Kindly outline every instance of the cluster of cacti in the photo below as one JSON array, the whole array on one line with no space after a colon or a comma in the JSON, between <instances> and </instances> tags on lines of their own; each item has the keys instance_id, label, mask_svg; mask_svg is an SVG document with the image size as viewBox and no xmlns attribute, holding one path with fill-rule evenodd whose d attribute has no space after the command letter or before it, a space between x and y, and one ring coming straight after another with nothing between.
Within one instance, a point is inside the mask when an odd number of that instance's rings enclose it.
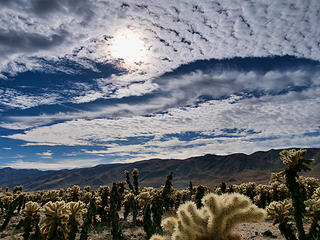
<instances>
[{"instance_id":1,"label":"cluster of cacti","mask_svg":"<svg viewBox=\"0 0 320 240\"><path fill-rule=\"evenodd\" d=\"M130 211L132 211L132 222L134 226L136 223L137 216L138 212L138 206L136 197L133 193L129 193L125 195L124 200L124 219L127 219L128 216Z\"/></svg>"},{"instance_id":2,"label":"cluster of cacti","mask_svg":"<svg viewBox=\"0 0 320 240\"><path fill-rule=\"evenodd\" d=\"M127 170L125 174L126 182L113 183L112 188L108 186L100 186L97 190L85 185L82 189L76 185L65 189L30 192L23 192L23 186L16 186L10 191L0 190L1 230L5 229L7 225L16 227L16 231L21 233L24 239L52 240L57 239L75 239L86 240L90 238L91 231L99 231L108 229L114 239L123 239L123 229L130 227L143 227L148 240L153 235L152 239L207 239L236 240L240 236L231 232L237 223L255 220L264 215L262 210L256 207L266 208L269 216L279 227L280 232L289 240L314 240L320 231L320 184L317 178L298 176L299 172L309 169L310 160L305 160L305 150L289 150L281 153L281 160L286 164L286 168L278 173L272 173L269 184L257 184L253 182L229 185L223 182L212 190L205 186L201 185L194 187L191 180L187 189L173 189L173 173L168 175L164 186L158 189L150 187L139 188L139 171L134 168L131 175ZM13 216L17 216L19 221L17 225L10 225ZM173 217L163 220L164 215L172 215L177 211L177 217ZM301 234L301 225L305 232ZM207 194L213 191L217 194ZM303 227L304 222L309 224ZM22 213L19 219L20 209Z\"/></svg>"},{"instance_id":3,"label":"cluster of cacti","mask_svg":"<svg viewBox=\"0 0 320 240\"><path fill-rule=\"evenodd\" d=\"M285 184L289 191L291 201L286 200L279 202L273 201L267 208L269 216L274 220L274 224L279 224L279 229L286 239L294 240L298 239L303 240L315 239L318 234L320 229L319 225L320 199L318 196L318 189L314 188L318 186L318 182L316 179L299 177L299 173L303 171L307 171L311 170L310 163L312 163L313 159L306 159L306 150L304 149L297 150L293 149L289 150L285 150L280 153L280 158L286 166L285 169L278 174L271 176L275 179L274 182L280 182L281 174L285 180ZM307 233L305 232L304 219L309 217L311 221L311 225ZM293 218L295 224L294 228L289 222L289 219ZM289 213L292 208L293 215L292 217ZM307 198L312 194L311 199ZM320 196L320 189L319 194Z\"/></svg>"},{"instance_id":4,"label":"cluster of cacti","mask_svg":"<svg viewBox=\"0 0 320 240\"><path fill-rule=\"evenodd\" d=\"M20 195L14 194L13 198L10 202L6 208L6 214L5 219L3 223L0 228L0 231L2 231L6 228L10 221L13 216L14 212L23 200L24 196L23 194L18 194Z\"/></svg>"},{"instance_id":5,"label":"cluster of cacti","mask_svg":"<svg viewBox=\"0 0 320 240\"><path fill-rule=\"evenodd\" d=\"M157 234L152 236L151 240L159 240L182 239L186 240L207 239L216 239L229 240L241 239L240 235L232 232L236 225L240 223L247 222L262 221L265 216L265 211L255 206L248 197L237 193L231 194L222 194L224 195L210 194L206 195L202 200L203 206L199 210L194 202L188 202L180 206L177 212L177 217L168 217L162 221L162 228L169 234L162 236Z\"/></svg>"}]
</instances>

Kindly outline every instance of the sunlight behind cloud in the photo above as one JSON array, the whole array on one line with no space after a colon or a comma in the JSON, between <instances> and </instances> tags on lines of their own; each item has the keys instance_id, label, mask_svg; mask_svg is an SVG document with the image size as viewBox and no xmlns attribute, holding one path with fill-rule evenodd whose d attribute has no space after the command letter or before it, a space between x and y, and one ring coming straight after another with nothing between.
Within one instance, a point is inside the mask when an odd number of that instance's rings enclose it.
<instances>
[{"instance_id":1,"label":"sunlight behind cloud","mask_svg":"<svg viewBox=\"0 0 320 240\"><path fill-rule=\"evenodd\" d=\"M138 64L144 60L146 54L146 50L145 45L138 33L128 30L124 30L126 31L122 31L118 32L112 40L111 44L108 50L110 51L110 55L114 58L118 59L122 59L125 64L130 66L134 64Z\"/></svg>"}]
</instances>

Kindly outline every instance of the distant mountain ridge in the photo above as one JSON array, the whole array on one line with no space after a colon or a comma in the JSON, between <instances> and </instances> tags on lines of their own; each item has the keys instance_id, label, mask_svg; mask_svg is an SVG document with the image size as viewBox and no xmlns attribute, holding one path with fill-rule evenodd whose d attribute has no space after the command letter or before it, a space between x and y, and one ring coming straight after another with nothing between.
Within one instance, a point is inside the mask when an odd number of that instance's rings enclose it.
<instances>
[{"instance_id":1,"label":"distant mountain ridge","mask_svg":"<svg viewBox=\"0 0 320 240\"><path fill-rule=\"evenodd\" d=\"M95 188L101 185L110 185L115 181L125 181L124 173L125 169L131 172L134 168L138 168L140 172L140 185L158 187L164 184L166 177L170 172L174 172L174 187L186 187L191 180L195 185L202 184L211 186L219 184L223 181L230 184L252 181L259 183L265 183L269 180L271 172L275 172L283 169L284 165L279 159L279 154L283 149L273 150L266 151L259 151L249 155L241 153L237 153L224 156L207 154L203 156L193 157L184 160L174 159L154 159L122 164L104 164L89 168L84 168L65 170L55 170L43 171L35 169L20 169L6 168L0 169L0 187L12 187L18 185L23 185L25 190L29 191L45 189L55 189L78 185L82 187L86 185L90 185ZM320 178L320 148L307 148L307 157L316 159L312 166L312 170L308 175Z\"/></svg>"}]
</instances>

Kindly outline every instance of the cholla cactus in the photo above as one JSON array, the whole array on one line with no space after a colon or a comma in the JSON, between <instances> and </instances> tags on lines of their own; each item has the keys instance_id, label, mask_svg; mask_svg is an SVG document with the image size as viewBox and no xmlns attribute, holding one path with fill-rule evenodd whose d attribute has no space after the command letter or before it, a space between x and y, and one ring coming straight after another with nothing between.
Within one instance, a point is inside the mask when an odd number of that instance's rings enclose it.
<instances>
[{"instance_id":1,"label":"cholla cactus","mask_svg":"<svg viewBox=\"0 0 320 240\"><path fill-rule=\"evenodd\" d=\"M81 200L86 204L88 204L90 201L92 197L92 193L90 192L85 192L83 195Z\"/></svg>"},{"instance_id":2,"label":"cholla cactus","mask_svg":"<svg viewBox=\"0 0 320 240\"><path fill-rule=\"evenodd\" d=\"M129 188L133 193L134 191L134 189L131 183L130 176L130 172L126 170L125 170L124 174L125 172L126 182L128 184Z\"/></svg>"},{"instance_id":3,"label":"cholla cactus","mask_svg":"<svg viewBox=\"0 0 320 240\"><path fill-rule=\"evenodd\" d=\"M66 206L69 217L68 224L69 233L68 234L68 240L74 240L76 236L76 234L79 230L80 221L81 221L83 217L87 212L87 210L84 203L80 201L76 202L68 202Z\"/></svg>"},{"instance_id":4,"label":"cholla cactus","mask_svg":"<svg viewBox=\"0 0 320 240\"><path fill-rule=\"evenodd\" d=\"M320 219L320 187L318 188L317 188L312 196L312 199L310 199L305 202L306 206L306 215L311 218L311 224L310 226L308 235L309 239L317 239L318 236L319 238L320 228L320 223L319 225Z\"/></svg>"},{"instance_id":5,"label":"cholla cactus","mask_svg":"<svg viewBox=\"0 0 320 240\"><path fill-rule=\"evenodd\" d=\"M312 198L316 199L320 199L320 187L318 188L317 188L313 194Z\"/></svg>"},{"instance_id":6,"label":"cholla cactus","mask_svg":"<svg viewBox=\"0 0 320 240\"><path fill-rule=\"evenodd\" d=\"M40 206L39 204L35 202L30 201L28 202L27 202L23 211L24 220L23 218L24 233L23 236L25 240L28 239L29 239L30 233L30 231L31 233L34 227L35 229L35 233L32 239L36 239L40 234L38 224L40 220Z\"/></svg>"},{"instance_id":7,"label":"cholla cactus","mask_svg":"<svg viewBox=\"0 0 320 240\"><path fill-rule=\"evenodd\" d=\"M97 210L101 218L101 221L105 223L107 222L107 211L106 213L105 209L109 204L109 200L110 190L108 186L100 186L99 189L99 194L101 198L101 204L98 208L97 206Z\"/></svg>"},{"instance_id":8,"label":"cholla cactus","mask_svg":"<svg viewBox=\"0 0 320 240\"><path fill-rule=\"evenodd\" d=\"M129 194L125 195L124 206L124 218L125 220L128 216L130 211L132 211L132 218L134 226L136 224L136 220L138 212L137 205L137 201L135 195L131 193L127 193Z\"/></svg>"},{"instance_id":9,"label":"cholla cactus","mask_svg":"<svg viewBox=\"0 0 320 240\"><path fill-rule=\"evenodd\" d=\"M290 201L286 199L283 201L278 202L274 201L267 207L267 211L268 215L272 220L273 218L273 224L279 224L279 229L282 235L288 240L295 240L296 238L294 234L293 228L291 224L289 224L290 219L290 215L289 214L292 207L292 205Z\"/></svg>"},{"instance_id":10,"label":"cholla cactus","mask_svg":"<svg viewBox=\"0 0 320 240\"><path fill-rule=\"evenodd\" d=\"M219 195L211 193L205 196L202 201L204 206L200 209L197 209L196 205L192 202L188 202L180 206L177 212L178 217L170 217L163 220L162 225L163 229L170 233L172 236L166 236L154 235L150 240L169 240L173 239L194 240L217 239L224 240L232 240L241 239L241 236L232 232L236 225L243 222L254 222L263 220L265 216L265 211L252 204L251 200L247 197L238 193L226 194Z\"/></svg>"},{"instance_id":11,"label":"cholla cactus","mask_svg":"<svg viewBox=\"0 0 320 240\"><path fill-rule=\"evenodd\" d=\"M306 149L294 150L296 149L292 149L290 150L284 150L281 152L280 153L280 158L283 162L285 164L289 167L294 168L296 168L296 171L299 172L303 170L304 171L310 171L311 169L308 165L314 161L313 159L305 159L306 151L307 153Z\"/></svg>"},{"instance_id":12,"label":"cholla cactus","mask_svg":"<svg viewBox=\"0 0 320 240\"><path fill-rule=\"evenodd\" d=\"M305 212L305 206L304 202L306 199L306 191L303 185L298 183L297 179L298 177L298 173L302 171L308 171L312 169L308 165L313 162L313 159L306 159L305 157L306 153L305 149L296 150L293 149L289 150L283 150L280 154L280 158L286 166L286 167L283 171L285 175L286 185L290 191L293 205L294 214L294 218L296 223L296 227L298 231L299 239L302 240L306 238L303 223L303 216Z\"/></svg>"},{"instance_id":13,"label":"cholla cactus","mask_svg":"<svg viewBox=\"0 0 320 240\"><path fill-rule=\"evenodd\" d=\"M132 172L133 183L134 187L134 194L137 195L139 194L138 177L139 179L139 170L136 168L134 168Z\"/></svg>"},{"instance_id":14,"label":"cholla cactus","mask_svg":"<svg viewBox=\"0 0 320 240\"><path fill-rule=\"evenodd\" d=\"M313 177L308 177L300 176L297 181L301 185L303 185L306 191L306 195L307 199L311 198L311 197L316 189L319 187L320 187L320 183L319 180Z\"/></svg>"},{"instance_id":15,"label":"cholla cactus","mask_svg":"<svg viewBox=\"0 0 320 240\"><path fill-rule=\"evenodd\" d=\"M137 195L136 199L138 204L141 209L143 209L146 205L152 198L152 194L151 196L150 192L146 191L142 191L138 194L140 195Z\"/></svg>"},{"instance_id":16,"label":"cholla cactus","mask_svg":"<svg viewBox=\"0 0 320 240\"><path fill-rule=\"evenodd\" d=\"M172 183L173 177L173 172L171 172L167 177L164 188L163 187L162 196L164 202L164 206L167 211L171 206L172 208L174 203L172 194L173 192L173 187Z\"/></svg>"},{"instance_id":17,"label":"cholla cactus","mask_svg":"<svg viewBox=\"0 0 320 240\"><path fill-rule=\"evenodd\" d=\"M21 185L19 186L14 186L13 191L14 195L16 193L18 193L22 192L23 188L23 186Z\"/></svg>"},{"instance_id":18,"label":"cholla cactus","mask_svg":"<svg viewBox=\"0 0 320 240\"><path fill-rule=\"evenodd\" d=\"M273 221L274 224L287 222L289 218L290 209L292 208L292 204L289 202L290 201L286 199L283 201L278 202L274 201L267 207L267 211L268 215Z\"/></svg>"},{"instance_id":19,"label":"cholla cactus","mask_svg":"<svg viewBox=\"0 0 320 240\"><path fill-rule=\"evenodd\" d=\"M269 185L258 184L260 185L257 185L254 191L255 195L253 200L256 205L261 208L265 208L268 202L269 204L271 200L271 193L270 195L271 189Z\"/></svg>"},{"instance_id":20,"label":"cholla cactus","mask_svg":"<svg viewBox=\"0 0 320 240\"><path fill-rule=\"evenodd\" d=\"M41 210L42 214L43 212L45 216L46 217L42 219L40 224L42 233L46 236L46 239L51 240L61 240L66 239L67 235L67 231L68 213L67 207L64 201L51 202L51 201L47 203L46 203L42 209Z\"/></svg>"},{"instance_id":21,"label":"cholla cactus","mask_svg":"<svg viewBox=\"0 0 320 240\"><path fill-rule=\"evenodd\" d=\"M72 186L73 187L67 189L67 195L66 193L68 201L73 201L75 202L80 200L81 193L80 191L80 187L77 185L76 185Z\"/></svg>"},{"instance_id":22,"label":"cholla cactus","mask_svg":"<svg viewBox=\"0 0 320 240\"><path fill-rule=\"evenodd\" d=\"M14 194L16 195L13 195L14 200L10 202L10 203L7 209L6 210L6 215L5 220L1 226L0 229L0 231L3 231L9 223L12 217L14 212L16 209L20 204L23 200L24 199L24 195L22 194L18 194L20 195Z\"/></svg>"},{"instance_id":23,"label":"cholla cactus","mask_svg":"<svg viewBox=\"0 0 320 240\"><path fill-rule=\"evenodd\" d=\"M201 201L205 194L206 189L203 185L199 184L197 187L195 195L195 201L198 208L201 208L202 207L202 203Z\"/></svg>"},{"instance_id":24,"label":"cholla cactus","mask_svg":"<svg viewBox=\"0 0 320 240\"><path fill-rule=\"evenodd\" d=\"M51 201L52 202L58 201L62 199L59 196L59 192L61 191L57 190L49 190L51 191L47 191L43 193L41 200L42 204L44 204Z\"/></svg>"}]
</instances>

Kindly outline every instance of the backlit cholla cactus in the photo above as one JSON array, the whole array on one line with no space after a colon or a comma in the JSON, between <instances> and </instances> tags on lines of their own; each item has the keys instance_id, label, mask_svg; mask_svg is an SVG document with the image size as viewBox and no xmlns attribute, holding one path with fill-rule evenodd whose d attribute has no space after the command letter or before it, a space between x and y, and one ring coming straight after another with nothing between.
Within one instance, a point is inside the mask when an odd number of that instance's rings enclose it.
<instances>
[{"instance_id":1,"label":"backlit cholla cactus","mask_svg":"<svg viewBox=\"0 0 320 240\"><path fill-rule=\"evenodd\" d=\"M49 201L51 202L46 203L42 209L41 208L41 212L46 216L41 220L40 224L43 235L45 235L46 239L51 240L61 240L66 239L67 233L68 214L67 206L64 201L59 201L53 202Z\"/></svg>"},{"instance_id":2,"label":"backlit cholla cactus","mask_svg":"<svg viewBox=\"0 0 320 240\"><path fill-rule=\"evenodd\" d=\"M290 210L291 207L292 209L292 205L290 201L286 199L283 201L278 201L280 202L273 201L267 208L267 212L269 217L272 219L274 224L288 222Z\"/></svg>"},{"instance_id":3,"label":"backlit cholla cactus","mask_svg":"<svg viewBox=\"0 0 320 240\"><path fill-rule=\"evenodd\" d=\"M316 189L319 187L320 187L320 183L319 180L313 177L309 177L299 176L298 180L297 180L300 185L303 185L306 191L306 195L307 199L311 198L311 197Z\"/></svg>"},{"instance_id":4,"label":"backlit cholla cactus","mask_svg":"<svg viewBox=\"0 0 320 240\"><path fill-rule=\"evenodd\" d=\"M42 204L44 204L51 201L53 202L61 200L61 198L59 196L59 190L50 190L45 192L44 192L41 199Z\"/></svg>"},{"instance_id":5,"label":"backlit cholla cactus","mask_svg":"<svg viewBox=\"0 0 320 240\"><path fill-rule=\"evenodd\" d=\"M260 185L257 185L254 191L255 195L253 201L257 206L261 208L265 208L268 202L269 203L271 200L271 187L268 185L258 184Z\"/></svg>"},{"instance_id":6,"label":"backlit cholla cactus","mask_svg":"<svg viewBox=\"0 0 320 240\"><path fill-rule=\"evenodd\" d=\"M87 212L87 210L84 203L80 201L76 202L70 202L66 204L67 212L69 216L68 225L68 229L69 231L68 236L68 240L74 240L76 236L76 234L79 230L79 226L81 221L82 221L83 217Z\"/></svg>"},{"instance_id":7,"label":"backlit cholla cactus","mask_svg":"<svg viewBox=\"0 0 320 240\"><path fill-rule=\"evenodd\" d=\"M310 165L315 159L305 159L306 153L305 149L296 150L292 149L290 150L283 150L280 154L280 158L286 166L283 172L285 176L286 184L290 192L292 201L294 219L296 224L295 224L298 231L298 235L300 240L305 240L306 236L303 224L303 219L306 212L304 201L306 200L306 191L303 185L297 181L298 177L298 173L302 171L307 171L311 170Z\"/></svg>"},{"instance_id":8,"label":"backlit cholla cactus","mask_svg":"<svg viewBox=\"0 0 320 240\"><path fill-rule=\"evenodd\" d=\"M24 239L29 239L30 235L30 234L33 230L34 227L35 229L35 233L32 239L36 239L37 236L38 238L40 234L38 224L40 220L40 206L39 204L35 202L30 201L28 202L27 202L23 211L23 217L24 215L23 221L24 233L23 235Z\"/></svg>"},{"instance_id":9,"label":"backlit cholla cactus","mask_svg":"<svg viewBox=\"0 0 320 240\"><path fill-rule=\"evenodd\" d=\"M320 219L320 187L318 188L317 188L312 196L312 198L306 201L305 200L306 208L306 215L311 218L310 220L311 224L309 230L308 236L311 238L313 237L315 239L320 236L320 223L319 225Z\"/></svg>"},{"instance_id":10,"label":"backlit cholla cactus","mask_svg":"<svg viewBox=\"0 0 320 240\"><path fill-rule=\"evenodd\" d=\"M276 201L271 202L269 206L267 208L268 217L272 219L273 220L273 224L279 224L279 229L281 233L285 238L289 240L293 240L296 239L292 225L289 223L290 219L290 210L292 207L292 203L287 199L278 202Z\"/></svg>"},{"instance_id":11,"label":"backlit cholla cactus","mask_svg":"<svg viewBox=\"0 0 320 240\"><path fill-rule=\"evenodd\" d=\"M83 195L81 200L86 204L88 204L90 201L92 197L92 193L90 192L85 192Z\"/></svg>"},{"instance_id":12,"label":"backlit cholla cactus","mask_svg":"<svg viewBox=\"0 0 320 240\"><path fill-rule=\"evenodd\" d=\"M68 202L69 201L73 201L75 202L80 200L81 193L80 188L78 185L75 185L70 188L68 188L66 192Z\"/></svg>"},{"instance_id":13,"label":"backlit cholla cactus","mask_svg":"<svg viewBox=\"0 0 320 240\"><path fill-rule=\"evenodd\" d=\"M166 236L154 235L150 240L207 240L211 239L228 240L234 240L241 239L240 235L232 232L236 225L245 222L254 222L263 220L265 216L265 211L254 205L248 197L238 193L217 195L212 193L205 196L202 200L204 206L198 210L194 202L188 202L180 206L177 212L177 217L170 217L163 220L162 225L163 229L171 234Z\"/></svg>"},{"instance_id":14,"label":"backlit cholla cactus","mask_svg":"<svg viewBox=\"0 0 320 240\"><path fill-rule=\"evenodd\" d=\"M151 201L152 197L152 195L147 191L143 191L143 190L137 195L136 200L137 198L137 202L140 208L143 209L146 205L147 203Z\"/></svg>"}]
</instances>

